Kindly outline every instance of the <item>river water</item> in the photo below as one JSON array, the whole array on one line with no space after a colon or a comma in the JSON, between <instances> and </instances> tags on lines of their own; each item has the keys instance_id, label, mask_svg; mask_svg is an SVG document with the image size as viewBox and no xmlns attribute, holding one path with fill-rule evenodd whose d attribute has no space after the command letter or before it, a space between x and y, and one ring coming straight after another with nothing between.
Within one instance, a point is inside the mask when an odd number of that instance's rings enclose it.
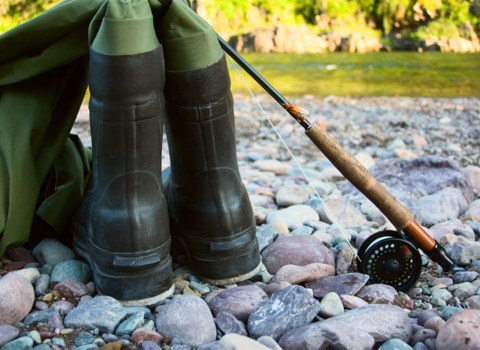
<instances>
[{"instance_id":1,"label":"river water","mask_svg":"<svg viewBox=\"0 0 480 350\"><path fill-rule=\"evenodd\" d=\"M428 52L423 53L411 52L382 52L363 54L338 53L320 54L243 54L242 56L280 92L288 99L291 96L308 94L318 96L336 95L341 96L410 96L443 97L480 96L480 54L471 54ZM245 87L235 71L230 69L233 91L246 91ZM257 93L262 91L261 87L239 68L242 75L251 89Z\"/></svg>"}]
</instances>

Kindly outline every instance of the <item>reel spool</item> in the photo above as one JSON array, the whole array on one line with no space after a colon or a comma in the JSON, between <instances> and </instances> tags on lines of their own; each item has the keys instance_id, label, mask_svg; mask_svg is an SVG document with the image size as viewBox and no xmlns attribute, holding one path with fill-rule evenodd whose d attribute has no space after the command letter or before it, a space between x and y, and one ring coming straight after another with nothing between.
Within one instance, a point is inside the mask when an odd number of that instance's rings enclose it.
<instances>
[{"instance_id":1,"label":"reel spool","mask_svg":"<svg viewBox=\"0 0 480 350\"><path fill-rule=\"evenodd\" d=\"M421 256L417 248L400 233L396 231L384 231L373 234L362 243L357 256L361 259L361 263L357 258L357 262L359 271L370 276L368 283L371 284L380 283L389 285L393 287L398 291L404 291L413 286L420 276L422 264L421 261Z\"/></svg>"}]
</instances>

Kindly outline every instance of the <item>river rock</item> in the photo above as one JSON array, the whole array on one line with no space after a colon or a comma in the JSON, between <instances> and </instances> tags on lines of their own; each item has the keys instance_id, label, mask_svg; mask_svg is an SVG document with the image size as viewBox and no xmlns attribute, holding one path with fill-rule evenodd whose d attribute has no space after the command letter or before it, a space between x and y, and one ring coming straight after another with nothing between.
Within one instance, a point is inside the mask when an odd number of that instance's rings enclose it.
<instances>
[{"instance_id":1,"label":"river rock","mask_svg":"<svg viewBox=\"0 0 480 350\"><path fill-rule=\"evenodd\" d=\"M454 307L448 306L442 309L442 315L444 319L444 320L448 321L450 317L451 317L455 314L460 311L462 311L462 308L458 307Z\"/></svg>"},{"instance_id":2,"label":"river rock","mask_svg":"<svg viewBox=\"0 0 480 350\"><path fill-rule=\"evenodd\" d=\"M156 319L156 324L157 332L163 336L173 338L178 338L183 344L187 344L196 347L216 341L216 329L214 320L207 304L200 298L190 295L180 295L167 303L158 313Z\"/></svg>"},{"instance_id":3,"label":"river rock","mask_svg":"<svg viewBox=\"0 0 480 350\"><path fill-rule=\"evenodd\" d=\"M235 334L227 334L222 338L218 344L218 350L244 350L246 349L251 350L269 350L269 348L262 344L254 340L247 337Z\"/></svg>"},{"instance_id":4,"label":"river rock","mask_svg":"<svg viewBox=\"0 0 480 350\"><path fill-rule=\"evenodd\" d=\"M232 333L247 336L247 332L233 315L227 312L221 312L218 313L216 317L215 322L217 326L223 333L223 334L227 334Z\"/></svg>"},{"instance_id":5,"label":"river rock","mask_svg":"<svg viewBox=\"0 0 480 350\"><path fill-rule=\"evenodd\" d=\"M450 286L454 284L453 280L450 278L439 278L437 279L436 279L432 282L433 286L439 285L441 284L443 285Z\"/></svg>"},{"instance_id":6,"label":"river rock","mask_svg":"<svg viewBox=\"0 0 480 350\"><path fill-rule=\"evenodd\" d=\"M276 195L276 202L278 206L283 207L289 207L294 205L303 204L309 199L309 195L303 188L298 185L293 184L293 185L281 186Z\"/></svg>"},{"instance_id":7,"label":"river rock","mask_svg":"<svg viewBox=\"0 0 480 350\"><path fill-rule=\"evenodd\" d=\"M157 332L153 330L144 328L137 328L132 334L131 340L136 343L144 342L146 341L150 341L158 344L159 343L163 340L163 337Z\"/></svg>"},{"instance_id":8,"label":"river rock","mask_svg":"<svg viewBox=\"0 0 480 350\"><path fill-rule=\"evenodd\" d=\"M271 283L261 288L266 293L269 298L276 293L285 288L291 285L292 284L284 281L279 282Z\"/></svg>"},{"instance_id":9,"label":"river rock","mask_svg":"<svg viewBox=\"0 0 480 350\"><path fill-rule=\"evenodd\" d=\"M259 338L258 337L257 342L262 344L269 348L269 349L278 350L282 350L282 349L278 344L272 337L268 336L263 336Z\"/></svg>"},{"instance_id":10,"label":"river rock","mask_svg":"<svg viewBox=\"0 0 480 350\"><path fill-rule=\"evenodd\" d=\"M423 327L428 320L432 318L438 317L439 315L436 311L432 310L428 310L421 312L418 316L417 323L418 325Z\"/></svg>"},{"instance_id":11,"label":"river rock","mask_svg":"<svg viewBox=\"0 0 480 350\"><path fill-rule=\"evenodd\" d=\"M466 300L469 304L469 307L476 309L480 309L480 295L475 295L467 298Z\"/></svg>"},{"instance_id":12,"label":"river rock","mask_svg":"<svg viewBox=\"0 0 480 350\"><path fill-rule=\"evenodd\" d=\"M312 236L302 235L296 235L283 238L279 237L274 243L265 248L262 254L262 260L269 273L276 274L279 269L286 265L294 265L303 266L316 263L328 264L335 267L335 261L331 252L316 238Z\"/></svg>"},{"instance_id":13,"label":"river rock","mask_svg":"<svg viewBox=\"0 0 480 350\"><path fill-rule=\"evenodd\" d=\"M366 239L373 234L372 232L368 231L361 231L358 235L356 240L355 243L355 247L358 249L360 249L361 246Z\"/></svg>"},{"instance_id":14,"label":"river rock","mask_svg":"<svg viewBox=\"0 0 480 350\"><path fill-rule=\"evenodd\" d=\"M473 262L480 259L480 245L472 243L462 242L456 242L453 246L451 253L451 257L456 261L457 265L462 266L468 266Z\"/></svg>"},{"instance_id":15,"label":"river rock","mask_svg":"<svg viewBox=\"0 0 480 350\"><path fill-rule=\"evenodd\" d=\"M344 308L341 300L339 296L334 292L330 292L325 295L322 299L320 306L319 315L323 318L328 318L339 315L344 313Z\"/></svg>"},{"instance_id":16,"label":"river rock","mask_svg":"<svg viewBox=\"0 0 480 350\"><path fill-rule=\"evenodd\" d=\"M370 276L364 274L356 273L350 273L337 276L329 277L325 277L315 281L306 284L306 288L309 288L313 290L313 295L317 298L323 298L326 294L330 292L334 292L339 295L354 295L365 286Z\"/></svg>"},{"instance_id":17,"label":"river rock","mask_svg":"<svg viewBox=\"0 0 480 350\"><path fill-rule=\"evenodd\" d=\"M293 205L293 206L273 212L267 215L266 220L266 224L271 224L274 220L278 218L282 218L286 223L289 229L293 229L303 225L303 222L310 220L319 220L319 217L316 211L309 206L305 205Z\"/></svg>"},{"instance_id":18,"label":"river rock","mask_svg":"<svg viewBox=\"0 0 480 350\"><path fill-rule=\"evenodd\" d=\"M452 219L435 225L431 227L430 228L430 232L432 235L432 237L438 241L441 241L444 237L445 235L454 233L454 229L458 229L457 228L469 231L472 235L473 234L473 230L467 225L463 224L460 220L456 219Z\"/></svg>"},{"instance_id":19,"label":"river rock","mask_svg":"<svg viewBox=\"0 0 480 350\"><path fill-rule=\"evenodd\" d=\"M74 345L78 347L86 345L91 344L96 340L95 336L89 333L87 333L81 332L83 333L79 333L74 339Z\"/></svg>"},{"instance_id":20,"label":"river rock","mask_svg":"<svg viewBox=\"0 0 480 350\"><path fill-rule=\"evenodd\" d=\"M328 276L335 276L335 268L331 265L319 263L314 263L307 265L303 266L289 265L282 266L276 273L274 277L272 278L271 283L282 282L287 282L291 284L298 284L302 282L316 280Z\"/></svg>"},{"instance_id":21,"label":"river rock","mask_svg":"<svg viewBox=\"0 0 480 350\"><path fill-rule=\"evenodd\" d=\"M10 325L1 325L0 328L0 347L16 338L19 333L19 331L17 328Z\"/></svg>"},{"instance_id":22,"label":"river rock","mask_svg":"<svg viewBox=\"0 0 480 350\"><path fill-rule=\"evenodd\" d=\"M453 280L456 282L454 283L470 282L474 280L479 276L478 272L470 271L466 272L458 272L453 276Z\"/></svg>"},{"instance_id":23,"label":"river rock","mask_svg":"<svg viewBox=\"0 0 480 350\"><path fill-rule=\"evenodd\" d=\"M32 255L26 248L22 247L17 247L17 248L6 251L7 255L11 261L16 262L26 261L33 262L35 261Z\"/></svg>"},{"instance_id":24,"label":"river rock","mask_svg":"<svg viewBox=\"0 0 480 350\"><path fill-rule=\"evenodd\" d=\"M288 171L292 169L292 167L290 164L276 160L268 159L261 159L263 160L258 160L253 163L253 166L257 168L262 171L267 171L275 173L277 175L286 175Z\"/></svg>"},{"instance_id":25,"label":"river rock","mask_svg":"<svg viewBox=\"0 0 480 350\"><path fill-rule=\"evenodd\" d=\"M39 323L41 322L43 323L47 323L52 315L57 314L58 316L58 310L54 309L46 309L46 310L35 312L30 313L23 321L23 323L27 326L35 326Z\"/></svg>"},{"instance_id":26,"label":"river rock","mask_svg":"<svg viewBox=\"0 0 480 350\"><path fill-rule=\"evenodd\" d=\"M250 315L248 321L248 329L250 337L257 339L264 335L270 336L277 341L288 331L305 325L312 321L320 309L320 303L312 297L310 293L303 287L297 285L293 285L285 288L277 293L261 307Z\"/></svg>"},{"instance_id":27,"label":"river rock","mask_svg":"<svg viewBox=\"0 0 480 350\"><path fill-rule=\"evenodd\" d=\"M459 170L465 175L465 176L469 181L471 184L473 189L476 193L480 193L480 167L476 166L468 166Z\"/></svg>"},{"instance_id":28,"label":"river rock","mask_svg":"<svg viewBox=\"0 0 480 350\"><path fill-rule=\"evenodd\" d=\"M66 315L75 308L75 305L68 301L64 300L60 300L55 302L51 305L52 310L53 309L55 309L59 311L60 313L60 310L63 310L63 315Z\"/></svg>"},{"instance_id":29,"label":"river rock","mask_svg":"<svg viewBox=\"0 0 480 350\"><path fill-rule=\"evenodd\" d=\"M264 225L256 228L256 237L258 241L259 249L260 252L269 245L274 242L274 241L279 235L279 234L275 227L274 227L270 225Z\"/></svg>"},{"instance_id":30,"label":"river rock","mask_svg":"<svg viewBox=\"0 0 480 350\"><path fill-rule=\"evenodd\" d=\"M377 299L378 300L386 300L392 303L395 301L395 297L399 295L396 290L392 286L383 284L372 284L363 287L357 294L358 297L363 298L367 298L373 300Z\"/></svg>"},{"instance_id":31,"label":"river rock","mask_svg":"<svg viewBox=\"0 0 480 350\"><path fill-rule=\"evenodd\" d=\"M480 200L475 200L470 206L466 212L464 217L468 217L472 219L476 222L480 222Z\"/></svg>"},{"instance_id":32,"label":"river rock","mask_svg":"<svg viewBox=\"0 0 480 350\"><path fill-rule=\"evenodd\" d=\"M251 201L252 206L260 207L264 207L266 208L270 206L275 204L274 200L271 198L267 196L259 195L249 195L250 203Z\"/></svg>"},{"instance_id":33,"label":"river rock","mask_svg":"<svg viewBox=\"0 0 480 350\"><path fill-rule=\"evenodd\" d=\"M445 325L445 321L440 317L438 316L428 319L425 323L425 328L430 329L434 331L438 334L438 333L443 326Z\"/></svg>"},{"instance_id":34,"label":"river rock","mask_svg":"<svg viewBox=\"0 0 480 350\"><path fill-rule=\"evenodd\" d=\"M250 314L259 308L268 301L268 296L262 289L255 285L250 285L244 286L226 289L215 296L208 304L214 316L223 311L231 314L239 320L247 322Z\"/></svg>"},{"instance_id":35,"label":"river rock","mask_svg":"<svg viewBox=\"0 0 480 350\"><path fill-rule=\"evenodd\" d=\"M353 309L369 305L367 302L362 299L355 296L349 295L341 295L340 298L345 309Z\"/></svg>"},{"instance_id":36,"label":"river rock","mask_svg":"<svg viewBox=\"0 0 480 350\"><path fill-rule=\"evenodd\" d=\"M351 350L368 350L372 349L375 343L381 343L393 338L397 338L405 342L409 342L412 332L410 320L405 312L398 306L379 304L375 304L355 309L324 321L311 324L291 331L287 333L280 339L279 344L284 350L318 349L327 341L334 349Z\"/></svg>"},{"instance_id":37,"label":"river rock","mask_svg":"<svg viewBox=\"0 0 480 350\"><path fill-rule=\"evenodd\" d=\"M455 313L446 323L439 333L436 340L436 345L438 350L449 350L453 349L460 350L476 350L480 349L480 310L462 310L462 311Z\"/></svg>"},{"instance_id":38,"label":"river rock","mask_svg":"<svg viewBox=\"0 0 480 350\"><path fill-rule=\"evenodd\" d=\"M425 226L430 226L438 224L451 219L456 219L468 209L468 203L461 190L457 188L452 188L448 187L434 194L420 198L417 202L415 212L415 218L418 223Z\"/></svg>"},{"instance_id":39,"label":"river rock","mask_svg":"<svg viewBox=\"0 0 480 350\"><path fill-rule=\"evenodd\" d=\"M73 279L85 284L91 281L92 279L91 269L89 265L77 260L71 260L58 263L53 270L51 276L51 281L53 282L58 281L60 282L72 277Z\"/></svg>"},{"instance_id":40,"label":"river rock","mask_svg":"<svg viewBox=\"0 0 480 350\"><path fill-rule=\"evenodd\" d=\"M120 323L115 332L116 335L120 337L126 335L131 335L135 329L141 326L145 323L144 318L145 314L143 311L140 311L136 312L127 319L121 323Z\"/></svg>"},{"instance_id":41,"label":"river rock","mask_svg":"<svg viewBox=\"0 0 480 350\"><path fill-rule=\"evenodd\" d=\"M49 275L45 274L41 274L35 283L35 295L38 296L45 294L50 282L50 278Z\"/></svg>"},{"instance_id":42,"label":"river rock","mask_svg":"<svg viewBox=\"0 0 480 350\"><path fill-rule=\"evenodd\" d=\"M1 349L4 350L18 350L27 348L27 350L30 346L30 350L33 345L34 345L34 341L31 337L27 336L23 336L23 337L18 338L4 345Z\"/></svg>"},{"instance_id":43,"label":"river rock","mask_svg":"<svg viewBox=\"0 0 480 350\"><path fill-rule=\"evenodd\" d=\"M0 279L0 325L14 325L22 320L27 316L33 305L35 298L34 290L32 285L26 278L18 274L9 273Z\"/></svg>"},{"instance_id":44,"label":"river rock","mask_svg":"<svg viewBox=\"0 0 480 350\"><path fill-rule=\"evenodd\" d=\"M60 291L61 290L65 290L69 292L74 296L79 297L81 297L88 294L88 287L84 284L83 283L78 281L73 278L67 278L61 282L56 285L55 284L54 290Z\"/></svg>"},{"instance_id":45,"label":"river rock","mask_svg":"<svg viewBox=\"0 0 480 350\"><path fill-rule=\"evenodd\" d=\"M77 328L90 329L98 328L103 333L113 333L116 328L126 316L126 312L120 303L112 297L106 296L98 296L88 301L83 303L70 312L69 312L64 321L66 327L77 329Z\"/></svg>"},{"instance_id":46,"label":"river rock","mask_svg":"<svg viewBox=\"0 0 480 350\"><path fill-rule=\"evenodd\" d=\"M431 298L438 298L446 301L452 298L452 294L448 291L444 289L436 289L438 290L433 290L431 293Z\"/></svg>"},{"instance_id":47,"label":"river rock","mask_svg":"<svg viewBox=\"0 0 480 350\"><path fill-rule=\"evenodd\" d=\"M25 268L17 271L13 271L10 273L20 275L26 278L31 284L35 285L35 283L40 276L38 269L32 268Z\"/></svg>"},{"instance_id":48,"label":"river rock","mask_svg":"<svg viewBox=\"0 0 480 350\"><path fill-rule=\"evenodd\" d=\"M45 238L35 247L33 251L33 255L36 261L43 265L48 263L54 266L62 262L76 259L75 258L75 253L70 249L61 243L57 239L51 238Z\"/></svg>"},{"instance_id":49,"label":"river rock","mask_svg":"<svg viewBox=\"0 0 480 350\"><path fill-rule=\"evenodd\" d=\"M326 212L324 206L322 205L317 206L316 211L318 212L320 220L327 223L332 223L335 218L339 224L349 227L361 225L367 222L367 220L365 216L349 202L343 199L337 198L328 199L325 203L331 213Z\"/></svg>"},{"instance_id":50,"label":"river rock","mask_svg":"<svg viewBox=\"0 0 480 350\"><path fill-rule=\"evenodd\" d=\"M354 252L353 251L349 246L346 246L341 249L340 250L336 259L336 271L337 275L341 275L347 272L349 269L352 263L355 256Z\"/></svg>"},{"instance_id":51,"label":"river rock","mask_svg":"<svg viewBox=\"0 0 480 350\"><path fill-rule=\"evenodd\" d=\"M382 346L378 349L381 350L413 350L413 348L409 345L403 341L399 339L391 339L382 344Z\"/></svg>"},{"instance_id":52,"label":"river rock","mask_svg":"<svg viewBox=\"0 0 480 350\"><path fill-rule=\"evenodd\" d=\"M424 330L417 331L413 336L410 342L411 345L413 346L418 343L423 343L426 339L431 338L435 338L437 334L436 333L434 330L430 329L422 329Z\"/></svg>"}]
</instances>

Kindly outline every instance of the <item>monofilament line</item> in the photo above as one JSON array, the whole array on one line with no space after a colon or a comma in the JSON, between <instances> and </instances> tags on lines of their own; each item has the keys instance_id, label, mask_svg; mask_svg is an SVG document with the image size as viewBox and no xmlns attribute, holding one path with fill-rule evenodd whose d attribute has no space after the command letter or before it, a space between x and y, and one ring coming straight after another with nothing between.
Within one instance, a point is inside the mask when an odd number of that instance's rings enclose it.
<instances>
[{"instance_id":1,"label":"monofilament line","mask_svg":"<svg viewBox=\"0 0 480 350\"><path fill-rule=\"evenodd\" d=\"M233 63L229 56L225 53L226 56L234 69L258 106L265 118L266 118L278 137L281 141L288 152L296 164L299 168L317 196L321 201L321 202L329 216L330 216L341 232L345 239L347 243L350 247L354 253L356 258L361 262L361 260L358 256L356 249L354 249L340 224L339 225L334 215L330 211L323 199L319 194L307 175L297 160L272 122L266 113L261 106L253 93Z\"/></svg>"}]
</instances>

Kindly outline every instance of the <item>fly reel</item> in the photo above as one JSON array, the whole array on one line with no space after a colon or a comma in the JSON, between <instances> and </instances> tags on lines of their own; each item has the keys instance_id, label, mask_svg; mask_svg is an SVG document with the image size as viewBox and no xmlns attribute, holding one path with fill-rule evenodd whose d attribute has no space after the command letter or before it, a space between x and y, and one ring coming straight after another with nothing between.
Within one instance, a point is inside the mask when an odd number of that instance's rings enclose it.
<instances>
[{"instance_id":1,"label":"fly reel","mask_svg":"<svg viewBox=\"0 0 480 350\"><path fill-rule=\"evenodd\" d=\"M400 233L395 231L383 231L374 234L367 238L362 244L358 252L358 257L362 261L357 260L358 267L359 271L370 276L369 284L381 283L389 285L400 291L404 291L410 288L416 282L420 275L422 265L421 260L421 256L417 248Z\"/></svg>"}]
</instances>

